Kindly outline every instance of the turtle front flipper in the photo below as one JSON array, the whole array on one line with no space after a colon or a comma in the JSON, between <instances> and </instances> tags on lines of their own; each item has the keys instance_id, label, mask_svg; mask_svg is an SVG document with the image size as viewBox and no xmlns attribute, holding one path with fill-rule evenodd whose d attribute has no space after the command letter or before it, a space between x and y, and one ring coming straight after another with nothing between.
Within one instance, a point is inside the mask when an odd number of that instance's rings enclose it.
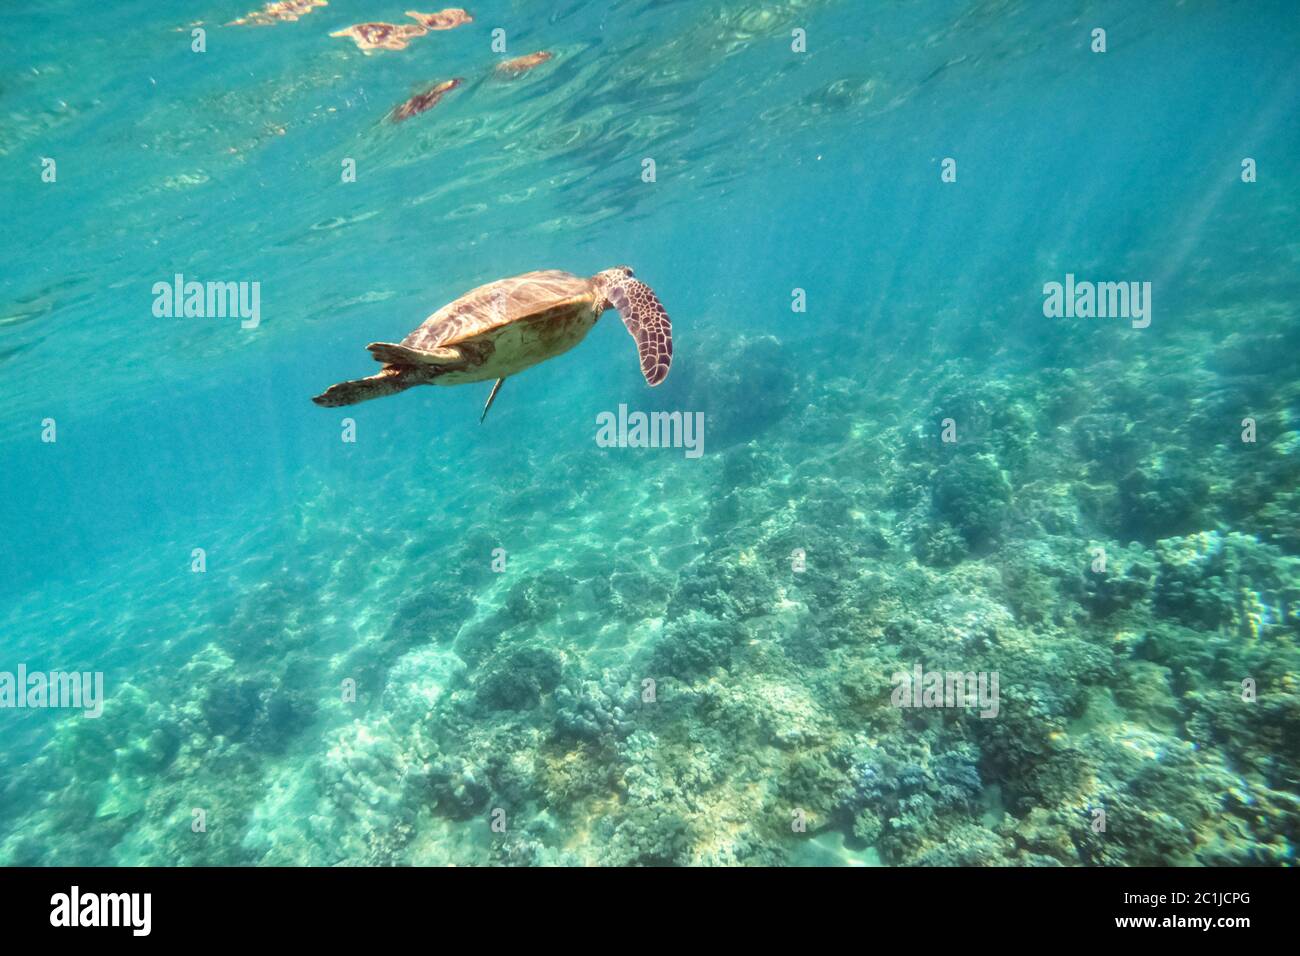
<instances>
[{"instance_id":1,"label":"turtle front flipper","mask_svg":"<svg viewBox=\"0 0 1300 956\"><path fill-rule=\"evenodd\" d=\"M480 425L485 419L487 414L496 398L505 379L506 378L502 377L497 379L494 385L483 409L480 419Z\"/></svg>"},{"instance_id":2,"label":"turtle front flipper","mask_svg":"<svg viewBox=\"0 0 1300 956\"><path fill-rule=\"evenodd\" d=\"M390 343L371 343L367 347L376 361L389 365L445 365L463 361L464 355L460 349L453 347L440 347L427 350L414 349L403 345Z\"/></svg>"},{"instance_id":3,"label":"turtle front flipper","mask_svg":"<svg viewBox=\"0 0 1300 956\"><path fill-rule=\"evenodd\" d=\"M672 332L670 318L650 286L628 275L607 284L607 294L609 301L620 314L628 331L636 340L643 375L650 386L657 386L667 377L672 357Z\"/></svg>"}]
</instances>

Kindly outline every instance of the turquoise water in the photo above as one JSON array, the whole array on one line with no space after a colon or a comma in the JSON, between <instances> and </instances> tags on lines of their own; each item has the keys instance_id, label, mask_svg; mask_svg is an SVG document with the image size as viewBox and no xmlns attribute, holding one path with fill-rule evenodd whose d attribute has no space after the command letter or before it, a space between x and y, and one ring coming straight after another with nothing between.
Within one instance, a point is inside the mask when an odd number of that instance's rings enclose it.
<instances>
[{"instance_id":1,"label":"turquoise water","mask_svg":"<svg viewBox=\"0 0 1300 956\"><path fill-rule=\"evenodd\" d=\"M0 860L10 864L387 864L1206 865L1292 862L1300 821L1300 345L1297 180L1300 20L1292 3L776 2L480 3L471 22L368 55L334 32L364 21L406 22L401 4L340 0L271 26L224 26L255 7L238 1L45 5L6 12L0 39L0 193L6 213L0 289L0 674L43 670L103 673L103 715L37 706L0 708ZM437 308L484 281L551 267L586 276L623 262L654 288L674 321L674 368L662 387L647 389L619 317L610 311L575 350L511 379L481 427L486 382L326 410L308 400L332 383L374 372L366 343L398 340ZM620 408L704 414L703 450L600 446L596 418ZM1044 316L1044 284L1077 280L1150 283L1150 320ZM259 319L155 316L154 283L185 279L259 283ZM916 669L998 677L997 707L896 707L898 679ZM464 81L428 111L395 125L384 118L409 96L456 77ZM542 49L553 58L509 80L495 64Z\"/></svg>"}]
</instances>

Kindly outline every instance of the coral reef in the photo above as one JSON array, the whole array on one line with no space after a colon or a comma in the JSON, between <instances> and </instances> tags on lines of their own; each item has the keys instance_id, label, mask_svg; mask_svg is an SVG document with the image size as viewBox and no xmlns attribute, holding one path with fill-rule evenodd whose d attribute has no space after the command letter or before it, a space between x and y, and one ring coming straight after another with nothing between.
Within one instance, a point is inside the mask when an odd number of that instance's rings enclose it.
<instances>
[{"instance_id":1,"label":"coral reef","mask_svg":"<svg viewBox=\"0 0 1300 956\"><path fill-rule=\"evenodd\" d=\"M383 542L358 533L368 510L323 478L296 512L242 542L246 564L201 601L177 584L142 618L108 618L109 646L126 649L131 633L173 634L167 659L117 687L100 721L59 719L0 783L0 859L7 863L726 865L872 861L895 865L1063 865L1290 864L1300 824L1300 579L1295 491L1271 484L1294 471L1294 451L1275 435L1260 449L1229 448L1233 433L1195 459L1185 447L1221 419L1220 394L1173 415L1196 392L1191 376L1157 395L1104 359L1083 367L1024 369L976 381L967 358L897 374L884 366L870 391L820 369L797 370L774 338L742 340L744 362L703 363L671 386L709 406L711 454L696 462L591 454L552 458L524 448L511 478L439 501L439 522L405 521ZM999 677L997 707L898 705L897 681L916 670ZM387 502L422 503L428 464L375 475ZM1224 345L1211 360L1238 370L1237 345ZM454 490L452 465L436 465L435 479ZM934 417L912 416L916 396L927 396ZM1259 419L1285 423L1286 411L1269 405ZM944 440L942 419L954 420L956 441Z\"/></svg>"}]
</instances>

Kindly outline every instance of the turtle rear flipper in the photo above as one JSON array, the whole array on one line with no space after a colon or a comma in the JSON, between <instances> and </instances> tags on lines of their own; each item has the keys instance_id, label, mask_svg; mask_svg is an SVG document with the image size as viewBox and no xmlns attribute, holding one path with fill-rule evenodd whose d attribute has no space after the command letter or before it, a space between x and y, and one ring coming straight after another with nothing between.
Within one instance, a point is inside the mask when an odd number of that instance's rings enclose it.
<instances>
[{"instance_id":1,"label":"turtle rear flipper","mask_svg":"<svg viewBox=\"0 0 1300 956\"><path fill-rule=\"evenodd\" d=\"M636 339L642 372L649 386L657 386L667 377L672 358L672 333L670 319L655 293L644 283L629 276L609 285L607 293L610 303L618 310L630 334Z\"/></svg>"},{"instance_id":2,"label":"turtle rear flipper","mask_svg":"<svg viewBox=\"0 0 1300 956\"><path fill-rule=\"evenodd\" d=\"M394 343L371 343L367 347L375 360L387 365L442 365L451 364L462 360L463 356L459 349L441 347L428 350L420 350Z\"/></svg>"},{"instance_id":3,"label":"turtle rear flipper","mask_svg":"<svg viewBox=\"0 0 1300 956\"><path fill-rule=\"evenodd\" d=\"M312 398L313 403L327 407L336 407L350 405L396 393L422 383L420 379L416 378L397 369L386 369L377 374L361 379L342 382L329 387L325 392Z\"/></svg>"}]
</instances>

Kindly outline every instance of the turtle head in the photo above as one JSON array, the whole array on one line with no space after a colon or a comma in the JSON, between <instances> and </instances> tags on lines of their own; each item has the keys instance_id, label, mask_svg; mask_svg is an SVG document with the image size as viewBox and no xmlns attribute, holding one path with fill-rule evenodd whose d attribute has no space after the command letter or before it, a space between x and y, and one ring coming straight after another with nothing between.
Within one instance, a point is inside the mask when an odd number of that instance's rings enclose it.
<instances>
[{"instance_id":1,"label":"turtle head","mask_svg":"<svg viewBox=\"0 0 1300 956\"><path fill-rule=\"evenodd\" d=\"M600 311L614 307L609 297L611 290L618 286L625 281L634 277L634 272L630 266L620 265L602 271L593 277L599 293L598 303Z\"/></svg>"}]
</instances>

